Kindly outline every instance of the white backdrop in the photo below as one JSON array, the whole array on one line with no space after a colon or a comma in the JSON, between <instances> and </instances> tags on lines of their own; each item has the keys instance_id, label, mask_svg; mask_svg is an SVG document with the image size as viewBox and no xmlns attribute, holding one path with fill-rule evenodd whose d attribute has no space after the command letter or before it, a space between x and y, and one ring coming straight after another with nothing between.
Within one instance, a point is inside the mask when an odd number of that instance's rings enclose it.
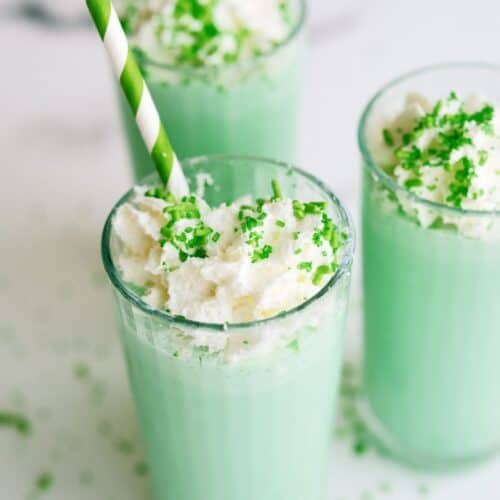
<instances>
[{"instance_id":1,"label":"white backdrop","mask_svg":"<svg viewBox=\"0 0 500 500\"><path fill-rule=\"evenodd\" d=\"M36 478L46 472L54 481L42 495L48 500L142 500L148 498L135 422L111 308L111 300L101 268L98 249L99 234L107 211L129 184L125 147L120 132L110 73L104 52L88 22L82 0L44 0L37 3L20 0L0 0L0 39L2 50L0 88L0 409L27 414L34 428L28 437L0 425L0 499L23 500L36 490ZM359 164L355 136L358 117L369 96L389 79L423 64L464 60L498 61L500 4L495 1L458 2L454 0L399 0L345 1L311 0L310 37L299 163L327 181L357 217ZM331 500L394 498L404 500L418 498L461 500L496 500L500 497L499 460L491 461L473 470L445 477L419 474L381 459L372 449L361 455L352 453L352 436L336 436L333 448ZM355 285L348 343L349 358L358 361L359 292ZM342 399L341 412L349 413L348 402Z\"/></svg>"}]
</instances>

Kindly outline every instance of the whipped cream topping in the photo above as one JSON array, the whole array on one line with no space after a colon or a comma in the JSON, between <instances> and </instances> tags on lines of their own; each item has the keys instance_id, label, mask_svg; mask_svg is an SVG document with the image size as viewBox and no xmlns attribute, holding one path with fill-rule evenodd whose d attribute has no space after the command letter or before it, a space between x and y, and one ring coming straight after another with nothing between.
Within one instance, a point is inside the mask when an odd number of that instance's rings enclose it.
<instances>
[{"instance_id":1,"label":"whipped cream topping","mask_svg":"<svg viewBox=\"0 0 500 500\"><path fill-rule=\"evenodd\" d=\"M372 153L376 162L380 165L402 186L419 197L439 204L465 210L488 211L500 210L500 115L498 108L476 94L463 99L451 91L448 97L432 103L420 94L408 94L403 109L387 118L379 125L370 139ZM416 218L423 227L428 227L442 219L442 223L455 225L466 236L481 237L491 230L493 225L491 219L458 215L448 212L442 213L413 201L409 197L398 196L400 205L406 213Z\"/></svg>"},{"instance_id":2,"label":"whipped cream topping","mask_svg":"<svg viewBox=\"0 0 500 500\"><path fill-rule=\"evenodd\" d=\"M275 197L264 200L241 199L231 204L211 208L200 198L194 195L182 200L173 200L160 188L137 187L132 199L118 209L113 222L115 232L122 243L117 262L124 281L139 288L143 301L154 308L205 323L239 323L268 318L295 307L312 297L326 284L337 268L346 235L329 217L324 202L300 202L282 198L278 186L274 186Z\"/></svg>"},{"instance_id":3,"label":"whipped cream topping","mask_svg":"<svg viewBox=\"0 0 500 500\"><path fill-rule=\"evenodd\" d=\"M132 45L145 51L151 58L165 64L195 66L216 66L251 58L269 51L285 40L291 30L289 7L290 0L145 0L141 2L126 0L122 0L119 7L122 22L129 35Z\"/></svg>"}]
</instances>

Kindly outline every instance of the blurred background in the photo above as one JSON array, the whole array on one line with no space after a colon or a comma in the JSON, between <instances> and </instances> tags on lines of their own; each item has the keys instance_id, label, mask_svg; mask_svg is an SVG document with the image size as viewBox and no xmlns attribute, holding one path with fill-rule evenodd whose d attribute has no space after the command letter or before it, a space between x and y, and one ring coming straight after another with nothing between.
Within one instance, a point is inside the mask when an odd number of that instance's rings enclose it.
<instances>
[{"instance_id":1,"label":"blurred background","mask_svg":"<svg viewBox=\"0 0 500 500\"><path fill-rule=\"evenodd\" d=\"M111 309L111 299L100 264L99 239L105 216L118 197L131 183L111 74L106 55L92 27L83 0L0 0L0 42L3 47L0 75L0 154L0 498L14 500L29 498L123 500L148 499L146 473ZM500 3L490 0L459 2L452 0L310 0L309 44L303 105L299 165L324 179L347 205L357 220L359 163L356 141L356 123L366 101L388 80L422 65L450 61L498 62ZM493 461L465 473L446 476L427 476L382 459L362 441L362 430L342 425L357 418L350 400L343 393L335 441L331 500L395 498L468 499L496 500L500 495L500 461ZM359 285L354 286L348 342L349 364L356 377L359 348ZM24 418L13 423L5 416L13 413Z\"/></svg>"}]
</instances>

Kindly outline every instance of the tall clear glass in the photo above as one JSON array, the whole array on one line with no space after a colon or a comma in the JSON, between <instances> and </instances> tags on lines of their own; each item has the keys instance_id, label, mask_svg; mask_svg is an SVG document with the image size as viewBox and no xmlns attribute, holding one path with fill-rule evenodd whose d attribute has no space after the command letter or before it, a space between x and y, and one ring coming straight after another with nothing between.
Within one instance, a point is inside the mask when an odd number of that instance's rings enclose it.
<instances>
[{"instance_id":1,"label":"tall clear glass","mask_svg":"<svg viewBox=\"0 0 500 500\"><path fill-rule=\"evenodd\" d=\"M180 158L219 154L246 154L291 161L295 160L298 141L297 132L300 106L305 47L305 0L291 0L293 28L285 41L270 52L254 58L213 68L176 67L163 64L148 57L147 53L139 61L152 95L176 152ZM131 155L134 176L137 181L154 171L154 167L137 129L132 112L120 93L121 109Z\"/></svg>"},{"instance_id":2,"label":"tall clear glass","mask_svg":"<svg viewBox=\"0 0 500 500\"><path fill-rule=\"evenodd\" d=\"M215 184L206 187L205 198L212 205L234 200L246 194L258 197L268 196L271 179L277 178L287 196L308 200L322 200L327 202L331 215L349 236L340 268L325 287L305 303L274 318L245 324L202 324L149 308L121 278L115 264L120 245L113 231L112 222L117 209L131 197L130 191L117 203L106 222L102 243L103 261L114 289L118 322L148 461L151 470L155 500L319 500L324 498L329 460L335 397L339 378L353 249L353 231L346 212L338 200L322 183L306 173L281 163L258 159L226 156L184 161L184 170L194 189L197 174L209 173ZM157 177L150 177L145 183L155 182Z\"/></svg>"},{"instance_id":3,"label":"tall clear glass","mask_svg":"<svg viewBox=\"0 0 500 500\"><path fill-rule=\"evenodd\" d=\"M416 91L432 99L444 98L453 90L465 96L479 93L494 102L500 102L500 67L470 64L432 67L410 74L388 85L371 100L362 117L359 129L359 141L363 162L363 206L362 239L365 317L364 322L364 383L368 420L380 442L387 451L415 465L430 468L447 468L478 460L500 448L500 237L500 212L478 212L455 209L420 199L394 182L373 159L370 149L370 136L379 133L384 114L403 107L406 94ZM422 227L401 208L411 206L437 220L430 228ZM438 222L446 219L455 221L452 225Z\"/></svg>"}]
</instances>

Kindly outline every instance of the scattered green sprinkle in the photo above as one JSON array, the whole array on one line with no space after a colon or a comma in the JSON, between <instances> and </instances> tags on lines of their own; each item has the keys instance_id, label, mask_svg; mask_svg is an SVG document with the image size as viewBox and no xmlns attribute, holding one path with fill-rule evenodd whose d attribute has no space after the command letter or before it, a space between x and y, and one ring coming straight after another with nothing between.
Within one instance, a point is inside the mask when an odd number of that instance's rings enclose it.
<instances>
[{"instance_id":1,"label":"scattered green sprinkle","mask_svg":"<svg viewBox=\"0 0 500 500\"><path fill-rule=\"evenodd\" d=\"M452 179L449 184L449 194L446 199L449 204L460 209L464 199L476 196L471 190L472 182L476 174L476 169L486 164L488 157L487 151L483 150L478 151L477 158L471 157L465 152L457 159L456 152L473 144L469 129L469 124L473 123L480 127L485 134L492 135L494 131L493 125L494 109L490 104L486 104L477 112L467 113L464 108L464 104L460 103L457 110L452 113L448 113L444 111L446 103L459 101L456 92L451 92L446 100L439 100L430 112L419 118L413 129L402 134L402 145L394 149L395 165L391 165L387 169L392 170L397 166L411 173L411 177L403 183L408 190L423 186L422 178L423 174L422 168L441 168L453 174ZM424 148L419 147L419 139L427 130L434 130L436 137ZM395 142L389 130L385 129L382 132L385 144L389 147L394 147ZM435 190L435 185L431 184L427 189Z\"/></svg>"},{"instance_id":2,"label":"scattered green sprinkle","mask_svg":"<svg viewBox=\"0 0 500 500\"><path fill-rule=\"evenodd\" d=\"M174 203L176 201L174 196L169 192L165 190L165 188L161 186L157 186L149 189L145 192L145 197L150 197L157 198L170 203Z\"/></svg>"},{"instance_id":3,"label":"scattered green sprinkle","mask_svg":"<svg viewBox=\"0 0 500 500\"><path fill-rule=\"evenodd\" d=\"M122 453L128 455L132 453L134 449L133 445L131 441L126 439L120 439L117 443L117 449Z\"/></svg>"},{"instance_id":4,"label":"scattered green sprinkle","mask_svg":"<svg viewBox=\"0 0 500 500\"><path fill-rule=\"evenodd\" d=\"M272 253L272 246L271 246L267 244L261 249L257 250L254 251L252 255L251 262L254 263L259 261L266 260Z\"/></svg>"},{"instance_id":5,"label":"scattered green sprinkle","mask_svg":"<svg viewBox=\"0 0 500 500\"><path fill-rule=\"evenodd\" d=\"M139 462L135 464L134 469L135 474L139 476L145 476L149 473L149 469L146 463L144 462Z\"/></svg>"},{"instance_id":6,"label":"scattered green sprinkle","mask_svg":"<svg viewBox=\"0 0 500 500\"><path fill-rule=\"evenodd\" d=\"M80 362L75 365L74 370L75 377L80 380L86 380L90 378L90 370L89 366L85 363L84 362Z\"/></svg>"},{"instance_id":7,"label":"scattered green sprinkle","mask_svg":"<svg viewBox=\"0 0 500 500\"><path fill-rule=\"evenodd\" d=\"M303 203L297 200L293 200L292 204L294 216L299 220L300 220L304 219L305 215L305 211Z\"/></svg>"},{"instance_id":8,"label":"scattered green sprinkle","mask_svg":"<svg viewBox=\"0 0 500 500\"><path fill-rule=\"evenodd\" d=\"M301 270L308 272L311 272L312 270L312 262L310 261L303 261L305 262L300 262L297 266L298 269Z\"/></svg>"},{"instance_id":9,"label":"scattered green sprinkle","mask_svg":"<svg viewBox=\"0 0 500 500\"><path fill-rule=\"evenodd\" d=\"M307 202L303 204L303 209L305 214L314 215L322 214L326 209L327 205L326 202L318 201L316 202Z\"/></svg>"},{"instance_id":10,"label":"scattered green sprinkle","mask_svg":"<svg viewBox=\"0 0 500 500\"><path fill-rule=\"evenodd\" d=\"M37 492L42 493L47 492L52 486L54 482L53 474L46 472L39 475L36 480L35 485Z\"/></svg>"},{"instance_id":11,"label":"scattered green sprinkle","mask_svg":"<svg viewBox=\"0 0 500 500\"><path fill-rule=\"evenodd\" d=\"M314 273L312 278L312 282L314 285L319 286L322 280L325 275L331 272L331 267L326 265L322 265L318 266Z\"/></svg>"},{"instance_id":12,"label":"scattered green sprinkle","mask_svg":"<svg viewBox=\"0 0 500 500\"><path fill-rule=\"evenodd\" d=\"M300 342L296 339L295 339L288 344L288 348L292 349L293 351L298 352L300 348L299 343Z\"/></svg>"},{"instance_id":13,"label":"scattered green sprinkle","mask_svg":"<svg viewBox=\"0 0 500 500\"><path fill-rule=\"evenodd\" d=\"M276 226L281 227L279 228L284 228L285 226L285 222L282 220L277 220L276 222Z\"/></svg>"},{"instance_id":14,"label":"scattered green sprinkle","mask_svg":"<svg viewBox=\"0 0 500 500\"><path fill-rule=\"evenodd\" d=\"M478 153L478 158L479 166L484 166L486 163L488 159L488 152L485 150L480 150Z\"/></svg>"},{"instance_id":15,"label":"scattered green sprinkle","mask_svg":"<svg viewBox=\"0 0 500 500\"><path fill-rule=\"evenodd\" d=\"M405 181L404 185L406 188L410 190L416 187L420 187L423 185L423 181L420 179L409 179Z\"/></svg>"},{"instance_id":16,"label":"scattered green sprinkle","mask_svg":"<svg viewBox=\"0 0 500 500\"><path fill-rule=\"evenodd\" d=\"M260 56L263 52L258 40L251 29L239 23L232 29L220 29L217 22L217 10L218 2L214 0L177 0L172 2L173 8L167 20L163 15L153 12L146 2L143 8L138 8L137 2L127 2L126 8L121 10L120 21L125 32L129 35L136 34L145 21L151 20L153 27L153 35L160 47L168 47L174 65L193 67L201 67L206 65L231 64L252 55L256 57ZM291 27L294 19L288 1L282 1L277 4L278 13L285 24ZM224 84L218 84L215 89L220 92L224 92ZM145 65L145 58L138 57L142 70ZM281 42L277 40L271 42L271 50ZM222 43L227 39L231 40L229 44Z\"/></svg>"},{"instance_id":17,"label":"scattered green sprinkle","mask_svg":"<svg viewBox=\"0 0 500 500\"><path fill-rule=\"evenodd\" d=\"M384 128L382 134L383 132L383 137L385 144L389 147L393 147L395 143L391 132L386 128Z\"/></svg>"},{"instance_id":18,"label":"scattered green sprinkle","mask_svg":"<svg viewBox=\"0 0 500 500\"><path fill-rule=\"evenodd\" d=\"M0 411L0 427L9 427L16 431L20 434L25 436L30 434L32 426L28 418L21 414L7 411Z\"/></svg>"},{"instance_id":19,"label":"scattered green sprinkle","mask_svg":"<svg viewBox=\"0 0 500 500\"><path fill-rule=\"evenodd\" d=\"M361 455L365 453L367 449L366 443L363 441L358 441L354 444L353 448L353 452L357 455Z\"/></svg>"},{"instance_id":20,"label":"scattered green sprinkle","mask_svg":"<svg viewBox=\"0 0 500 500\"><path fill-rule=\"evenodd\" d=\"M272 189L273 195L272 200L277 201L277 200L281 200L283 199L283 195L281 189L277 180L273 179L271 183L272 185Z\"/></svg>"}]
</instances>

